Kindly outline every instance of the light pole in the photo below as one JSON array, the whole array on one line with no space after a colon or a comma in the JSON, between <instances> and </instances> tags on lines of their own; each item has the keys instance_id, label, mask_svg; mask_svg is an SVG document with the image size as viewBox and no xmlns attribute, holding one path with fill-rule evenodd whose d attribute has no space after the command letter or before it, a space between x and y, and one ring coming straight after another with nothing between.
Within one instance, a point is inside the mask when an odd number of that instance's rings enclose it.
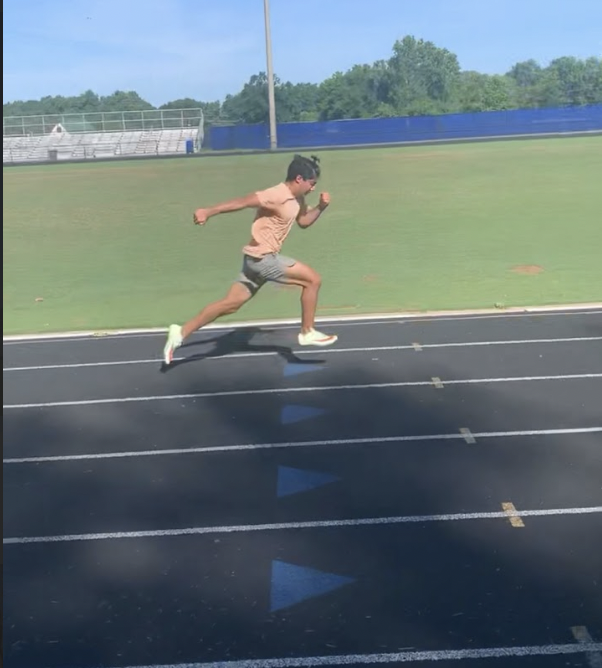
<instances>
[{"instance_id":1,"label":"light pole","mask_svg":"<svg viewBox=\"0 0 602 668\"><path fill-rule=\"evenodd\" d=\"M264 0L264 14L265 26L266 48L268 87L269 118L270 130L270 149L277 149L277 138L276 119L275 104L274 81L272 58L272 53L269 8L269 0Z\"/></svg>"}]
</instances>

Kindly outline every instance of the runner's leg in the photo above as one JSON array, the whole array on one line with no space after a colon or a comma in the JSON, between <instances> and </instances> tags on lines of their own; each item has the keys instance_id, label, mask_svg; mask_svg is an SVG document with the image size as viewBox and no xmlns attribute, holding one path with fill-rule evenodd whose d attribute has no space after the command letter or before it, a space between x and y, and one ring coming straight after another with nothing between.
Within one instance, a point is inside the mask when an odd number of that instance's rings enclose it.
<instances>
[{"instance_id":1,"label":"runner's leg","mask_svg":"<svg viewBox=\"0 0 602 668\"><path fill-rule=\"evenodd\" d=\"M219 318L237 312L255 294L252 290L241 282L236 282L230 288L225 297L206 306L195 316L182 326L173 323L169 328L167 339L164 348L164 361L168 366L173 359L174 352L190 334Z\"/></svg>"},{"instance_id":2,"label":"runner's leg","mask_svg":"<svg viewBox=\"0 0 602 668\"><path fill-rule=\"evenodd\" d=\"M299 341L299 345L311 345L326 346L336 342L338 337L334 335L326 335L316 331L314 327L318 300L318 296L321 285L321 277L314 269L296 260L294 264L283 267L283 277L279 280L285 283L298 285L302 288L301 297L302 320Z\"/></svg>"},{"instance_id":3,"label":"runner's leg","mask_svg":"<svg viewBox=\"0 0 602 668\"><path fill-rule=\"evenodd\" d=\"M319 274L310 267L300 262L296 262L291 266L284 267L284 277L283 282L298 285L302 288L301 295L302 317L302 332L306 333L314 327L319 292L321 285L321 278Z\"/></svg>"},{"instance_id":4,"label":"runner's leg","mask_svg":"<svg viewBox=\"0 0 602 668\"><path fill-rule=\"evenodd\" d=\"M225 297L206 306L195 316L182 326L182 338L185 339L192 333L219 318L228 315L236 313L253 295L245 285L237 282L232 285Z\"/></svg>"}]
</instances>

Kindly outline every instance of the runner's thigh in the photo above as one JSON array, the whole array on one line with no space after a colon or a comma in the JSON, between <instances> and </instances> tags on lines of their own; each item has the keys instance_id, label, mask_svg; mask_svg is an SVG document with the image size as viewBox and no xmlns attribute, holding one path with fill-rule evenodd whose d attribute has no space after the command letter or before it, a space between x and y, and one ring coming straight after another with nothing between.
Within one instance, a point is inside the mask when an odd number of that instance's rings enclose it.
<instances>
[{"instance_id":1,"label":"runner's thigh","mask_svg":"<svg viewBox=\"0 0 602 668\"><path fill-rule=\"evenodd\" d=\"M284 267L284 278L285 282L301 285L318 284L320 281L320 276L314 269L303 263L295 260L294 264Z\"/></svg>"}]
</instances>

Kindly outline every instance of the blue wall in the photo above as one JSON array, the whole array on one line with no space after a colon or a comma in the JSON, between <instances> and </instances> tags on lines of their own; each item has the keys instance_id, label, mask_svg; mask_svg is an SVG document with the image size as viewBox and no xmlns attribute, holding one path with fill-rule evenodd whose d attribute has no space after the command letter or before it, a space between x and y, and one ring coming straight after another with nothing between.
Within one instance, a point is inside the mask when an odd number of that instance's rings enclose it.
<instances>
[{"instance_id":1,"label":"blue wall","mask_svg":"<svg viewBox=\"0 0 602 668\"><path fill-rule=\"evenodd\" d=\"M338 146L484 137L528 134L574 132L602 130L602 104L584 107L531 109L443 115L295 123L278 124L278 147L295 149L307 147ZM256 149L269 149L269 128L267 124L257 125L217 126L211 128L205 144L213 150Z\"/></svg>"}]
</instances>

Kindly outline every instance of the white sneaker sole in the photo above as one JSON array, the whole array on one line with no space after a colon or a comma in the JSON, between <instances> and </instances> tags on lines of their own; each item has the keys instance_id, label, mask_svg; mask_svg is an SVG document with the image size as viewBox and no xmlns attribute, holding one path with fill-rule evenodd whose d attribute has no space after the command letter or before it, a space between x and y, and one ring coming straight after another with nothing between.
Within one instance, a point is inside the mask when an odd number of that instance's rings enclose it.
<instances>
[{"instance_id":1,"label":"white sneaker sole","mask_svg":"<svg viewBox=\"0 0 602 668\"><path fill-rule=\"evenodd\" d=\"M338 340L338 336L333 336L323 339L318 339L308 340L298 337L298 342L300 346L308 346L325 347L329 346L333 344Z\"/></svg>"}]
</instances>

